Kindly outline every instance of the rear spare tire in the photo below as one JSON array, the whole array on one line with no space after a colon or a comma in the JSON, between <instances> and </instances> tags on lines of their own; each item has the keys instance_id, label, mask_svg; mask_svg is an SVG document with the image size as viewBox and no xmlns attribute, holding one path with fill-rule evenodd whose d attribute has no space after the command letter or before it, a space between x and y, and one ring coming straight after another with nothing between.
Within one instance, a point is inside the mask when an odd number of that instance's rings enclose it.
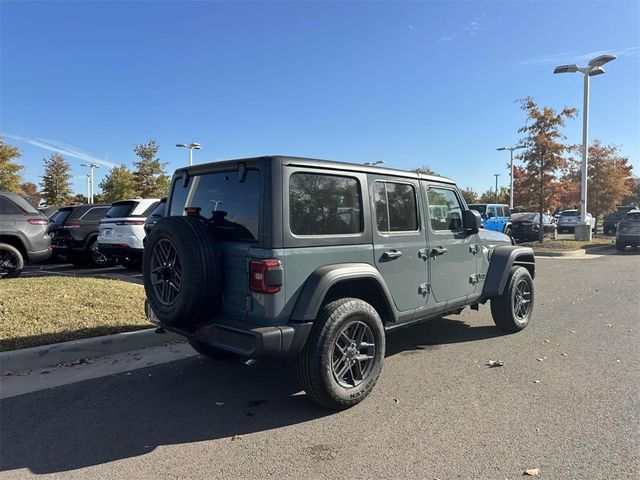
<instances>
[{"instance_id":1,"label":"rear spare tire","mask_svg":"<svg viewBox=\"0 0 640 480\"><path fill-rule=\"evenodd\" d=\"M146 295L151 307L161 323L170 326L180 326L192 324L208 319L215 313L219 306L222 288L221 283L220 254L212 234L204 221L197 217L172 216L161 218L146 239L143 261L143 276Z\"/></svg>"}]
</instances>

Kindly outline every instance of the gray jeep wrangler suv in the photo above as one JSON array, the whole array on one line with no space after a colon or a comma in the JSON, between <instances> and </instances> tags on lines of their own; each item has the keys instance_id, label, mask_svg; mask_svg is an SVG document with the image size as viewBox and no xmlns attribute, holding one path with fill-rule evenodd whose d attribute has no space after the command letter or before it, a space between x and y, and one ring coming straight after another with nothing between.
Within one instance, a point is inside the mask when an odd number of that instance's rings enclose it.
<instances>
[{"instance_id":1,"label":"gray jeep wrangler suv","mask_svg":"<svg viewBox=\"0 0 640 480\"><path fill-rule=\"evenodd\" d=\"M249 358L278 355L297 355L301 382L308 396L325 406L340 409L357 404L371 392L380 374L385 353L385 331L460 311L467 306L476 309L489 299L495 324L507 333L522 330L531 319L534 297L534 254L530 248L515 246L505 234L482 229L479 212L469 210L454 181L445 178L377 167L293 157L271 156L218 162L179 169L174 174L165 213L146 239L143 267L147 317L156 324L185 336L198 352L213 357L233 355Z\"/></svg>"}]
</instances>

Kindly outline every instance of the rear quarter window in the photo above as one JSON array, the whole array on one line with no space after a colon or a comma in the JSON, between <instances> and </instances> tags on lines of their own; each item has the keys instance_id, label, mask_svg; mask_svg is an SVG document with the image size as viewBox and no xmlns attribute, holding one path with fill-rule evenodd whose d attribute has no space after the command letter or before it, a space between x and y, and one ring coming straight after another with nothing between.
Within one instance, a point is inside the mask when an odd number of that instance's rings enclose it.
<instances>
[{"instance_id":1,"label":"rear quarter window","mask_svg":"<svg viewBox=\"0 0 640 480\"><path fill-rule=\"evenodd\" d=\"M289 220L291 232L295 235L307 236L318 235L335 235L356 234L362 232L363 228L362 213L362 197L359 183L356 178L344 176L313 173L292 173L289 182Z\"/></svg>"},{"instance_id":2,"label":"rear quarter window","mask_svg":"<svg viewBox=\"0 0 640 480\"><path fill-rule=\"evenodd\" d=\"M130 201L123 202L117 202L112 204L104 216L106 218L119 218L128 217L138 204L140 202Z\"/></svg>"},{"instance_id":3,"label":"rear quarter window","mask_svg":"<svg viewBox=\"0 0 640 480\"><path fill-rule=\"evenodd\" d=\"M90 222L92 221L96 222L104 218L105 214L109 211L110 207L93 207L86 212L81 216L79 220Z\"/></svg>"}]
</instances>

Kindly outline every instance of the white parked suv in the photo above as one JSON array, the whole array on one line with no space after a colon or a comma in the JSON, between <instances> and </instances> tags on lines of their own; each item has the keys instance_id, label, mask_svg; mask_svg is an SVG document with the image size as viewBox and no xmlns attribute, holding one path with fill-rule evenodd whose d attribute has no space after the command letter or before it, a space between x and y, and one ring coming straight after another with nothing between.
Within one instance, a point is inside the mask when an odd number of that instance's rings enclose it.
<instances>
[{"instance_id":1,"label":"white parked suv","mask_svg":"<svg viewBox=\"0 0 640 480\"><path fill-rule=\"evenodd\" d=\"M560 215L557 225L557 229L558 233L573 233L575 230L575 226L580 223L580 212L574 208L570 210L564 210ZM588 212L586 221L591 225L592 231L595 227L595 218Z\"/></svg>"},{"instance_id":2,"label":"white parked suv","mask_svg":"<svg viewBox=\"0 0 640 480\"><path fill-rule=\"evenodd\" d=\"M143 241L146 234L144 228L145 220L157 206L161 199L139 199L125 200L114 202L100 223L98 241L98 250L105 255L114 259L123 265L130 268L137 268L141 267L144 246Z\"/></svg>"}]
</instances>

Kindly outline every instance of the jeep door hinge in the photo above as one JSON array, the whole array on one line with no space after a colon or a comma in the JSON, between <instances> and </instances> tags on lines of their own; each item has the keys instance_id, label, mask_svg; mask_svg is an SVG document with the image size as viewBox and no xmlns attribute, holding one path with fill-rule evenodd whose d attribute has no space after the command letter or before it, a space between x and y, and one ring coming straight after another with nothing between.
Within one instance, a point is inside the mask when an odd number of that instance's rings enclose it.
<instances>
[{"instance_id":1,"label":"jeep door hinge","mask_svg":"<svg viewBox=\"0 0 640 480\"><path fill-rule=\"evenodd\" d=\"M469 283L474 284L474 285L478 283L478 276L477 274L474 274L470 275Z\"/></svg>"},{"instance_id":2,"label":"jeep door hinge","mask_svg":"<svg viewBox=\"0 0 640 480\"><path fill-rule=\"evenodd\" d=\"M422 248L418 250L418 256L420 259L427 260L428 258L428 251L426 248Z\"/></svg>"},{"instance_id":3,"label":"jeep door hinge","mask_svg":"<svg viewBox=\"0 0 640 480\"><path fill-rule=\"evenodd\" d=\"M425 295L431 293L431 285L428 283L424 283L419 285L419 294Z\"/></svg>"},{"instance_id":4,"label":"jeep door hinge","mask_svg":"<svg viewBox=\"0 0 640 480\"><path fill-rule=\"evenodd\" d=\"M471 244L469 247L469 249L470 253L475 254L477 254L479 251L479 245L477 244Z\"/></svg>"}]
</instances>

